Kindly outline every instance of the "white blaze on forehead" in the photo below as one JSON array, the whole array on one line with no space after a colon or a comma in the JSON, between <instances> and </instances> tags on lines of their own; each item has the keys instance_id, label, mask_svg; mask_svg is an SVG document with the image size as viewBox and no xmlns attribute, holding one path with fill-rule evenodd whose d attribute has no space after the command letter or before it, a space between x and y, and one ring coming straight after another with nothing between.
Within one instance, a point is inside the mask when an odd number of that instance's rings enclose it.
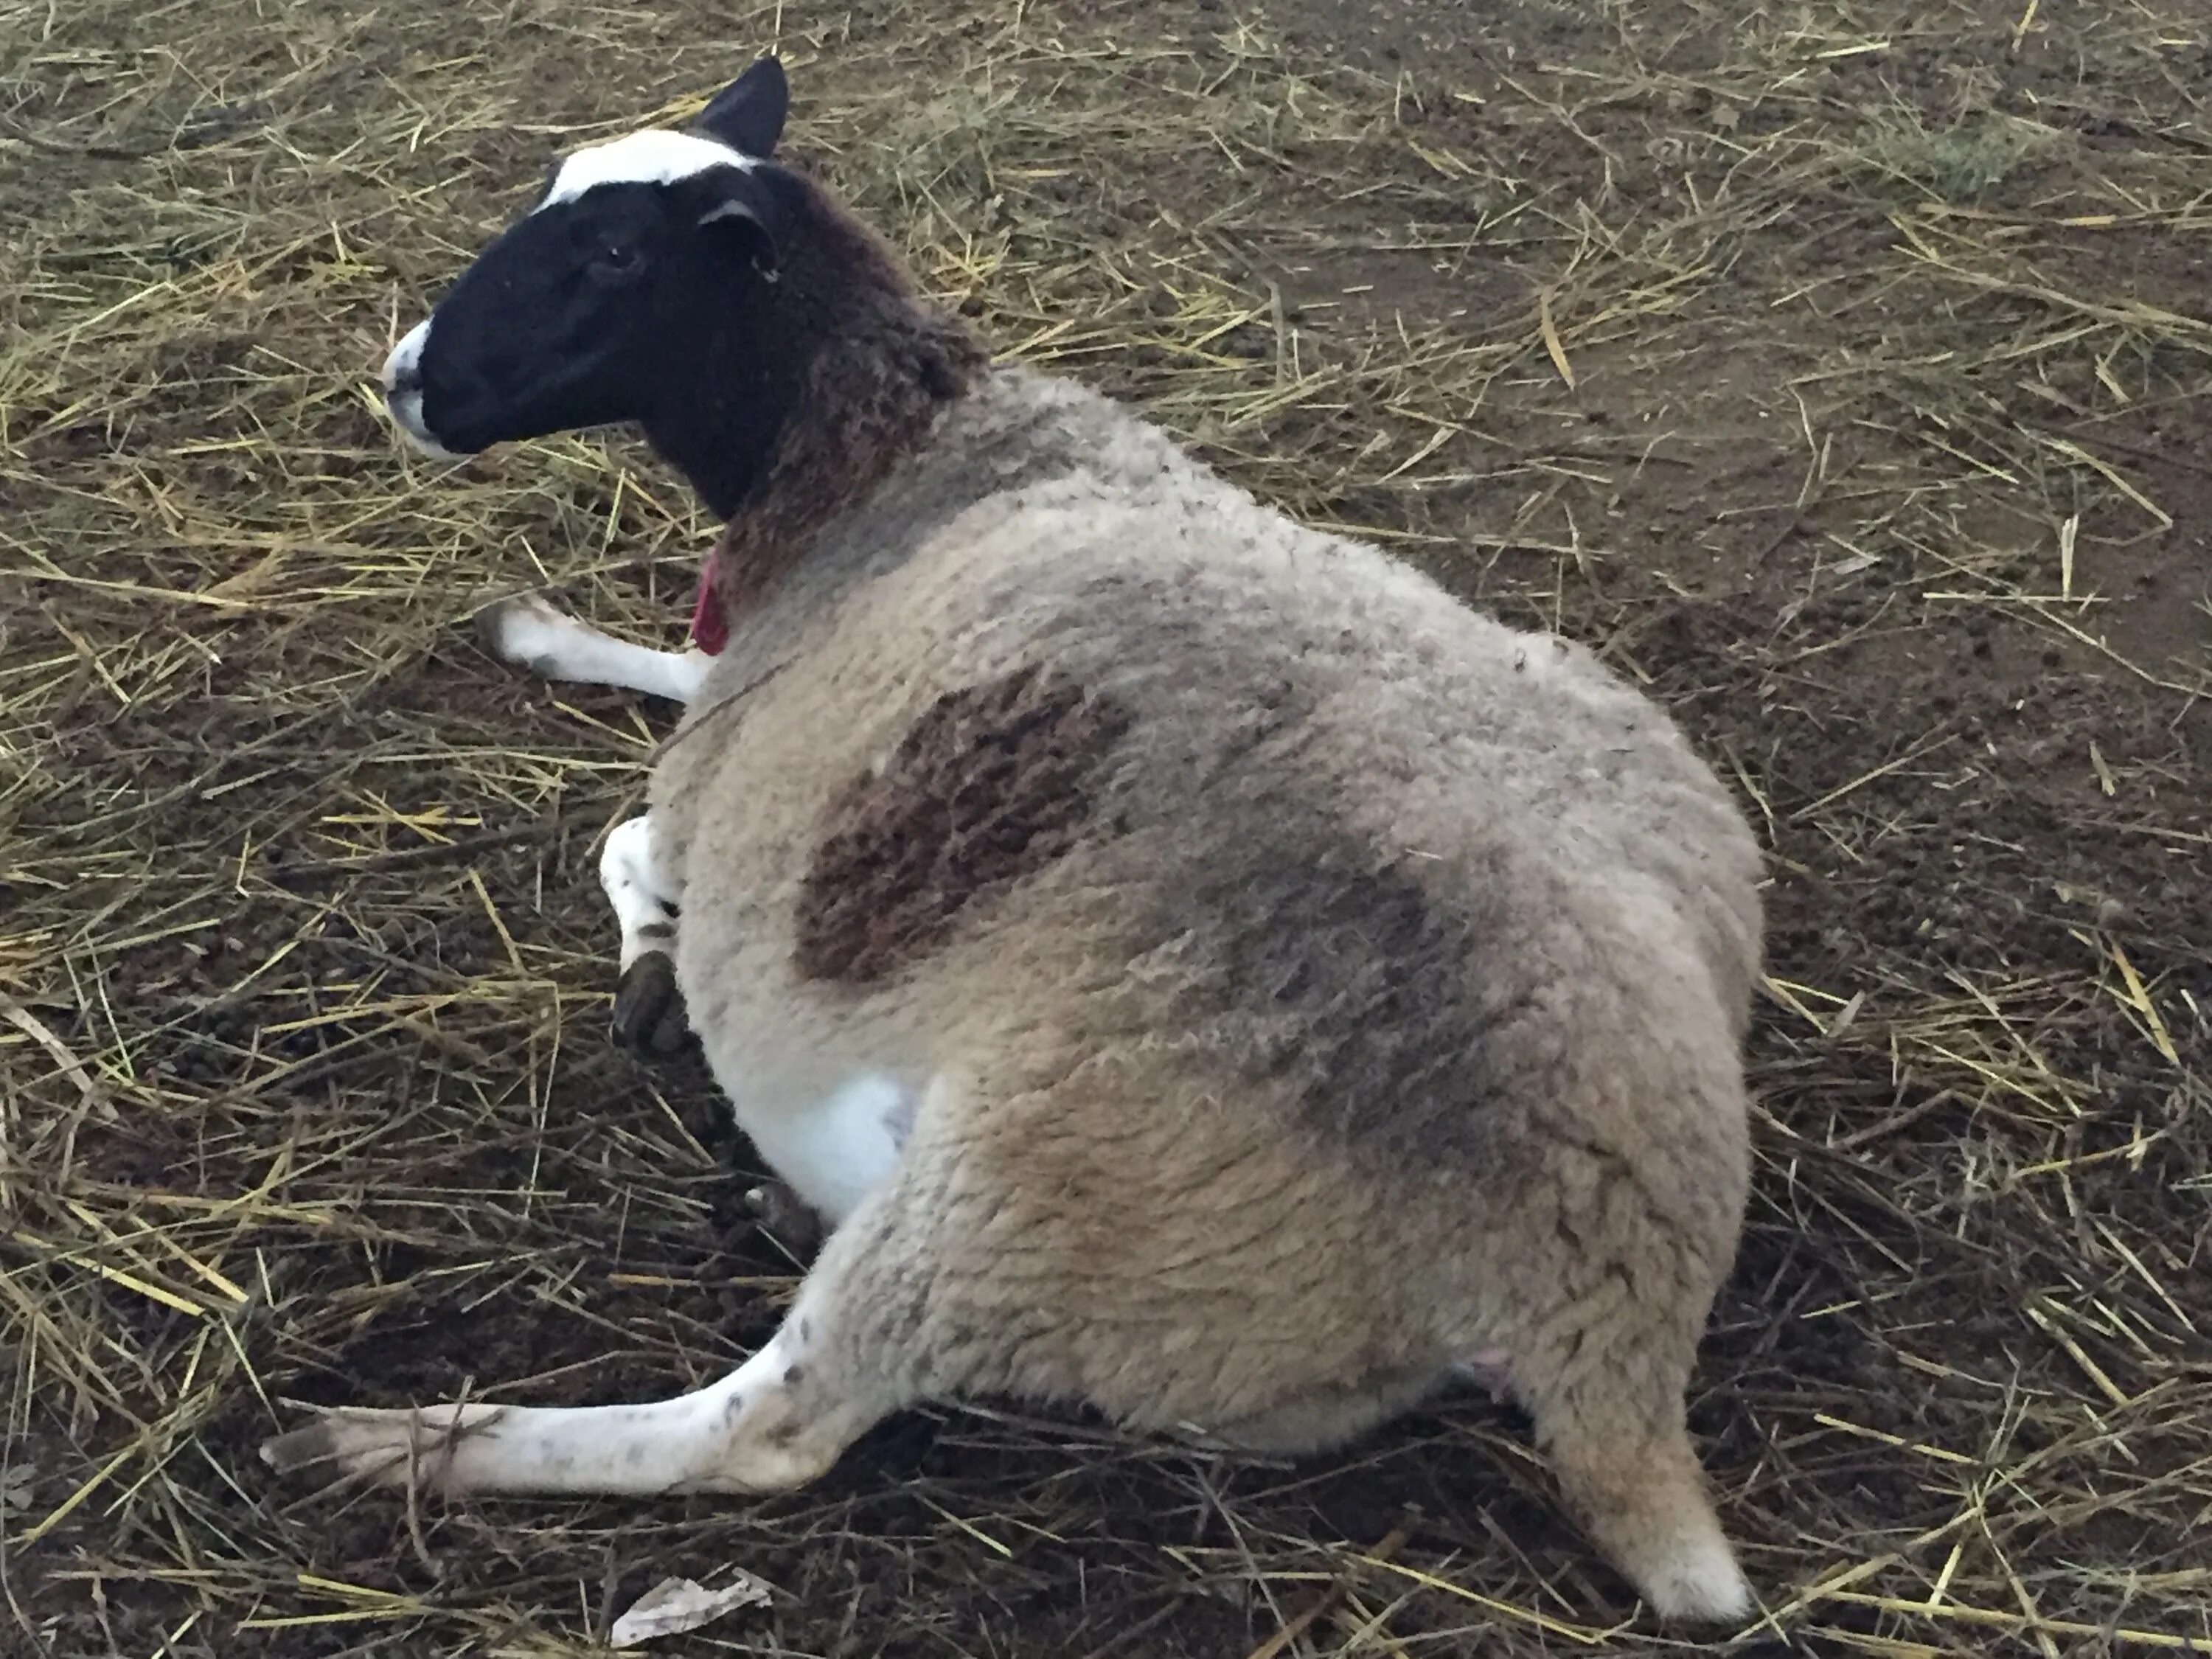
<instances>
[{"instance_id":1,"label":"white blaze on forehead","mask_svg":"<svg viewBox=\"0 0 2212 1659\"><path fill-rule=\"evenodd\" d=\"M580 149L564 160L538 210L574 199L598 185L621 183L668 184L719 166L751 169L756 161L735 149L696 134L657 129L637 132L605 143Z\"/></svg>"}]
</instances>

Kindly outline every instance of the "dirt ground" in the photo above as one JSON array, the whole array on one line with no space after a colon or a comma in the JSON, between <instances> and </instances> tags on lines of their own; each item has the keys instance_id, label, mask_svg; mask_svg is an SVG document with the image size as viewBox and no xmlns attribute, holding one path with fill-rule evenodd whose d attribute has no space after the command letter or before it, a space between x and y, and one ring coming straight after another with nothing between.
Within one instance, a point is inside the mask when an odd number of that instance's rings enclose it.
<instances>
[{"instance_id":1,"label":"dirt ground","mask_svg":"<svg viewBox=\"0 0 2212 1659\"><path fill-rule=\"evenodd\" d=\"M592 877L599 836L633 810L665 708L520 679L477 652L466 618L488 591L536 581L611 628L672 644L710 526L635 442L562 439L443 469L399 453L364 388L384 349L568 145L681 111L774 43L793 69L795 151L846 190L1003 349L1121 393L1291 511L1383 540L1476 604L1587 640L1670 706L1743 798L1772 851L1771 977L1753 1044L1759 1174L1738 1269L1715 1313L1692 1419L1767 1617L1723 1650L1893 1655L2175 1653L2212 1644L2212 15L2196 0L1820 0L1726 8L1691 0L860 0L848 5L47 3L0 9L0 1303L9 1352L0 1484L0 1655L570 1655L658 1577L755 1572L775 1601L655 1649L671 1654L1250 1657L1674 1650L1564 1520L1510 1412L1455 1398L1336 1460L1287 1468L1220 1462L1018 1411L921 1411L884 1426L815 1490L772 1501L438 1505L280 1486L252 1455L291 1399L396 1404L472 1392L563 1404L657 1395L719 1374L771 1330L796 1272L736 1203L754 1168L701 1072L635 1064L605 1038L614 934Z\"/></svg>"}]
</instances>

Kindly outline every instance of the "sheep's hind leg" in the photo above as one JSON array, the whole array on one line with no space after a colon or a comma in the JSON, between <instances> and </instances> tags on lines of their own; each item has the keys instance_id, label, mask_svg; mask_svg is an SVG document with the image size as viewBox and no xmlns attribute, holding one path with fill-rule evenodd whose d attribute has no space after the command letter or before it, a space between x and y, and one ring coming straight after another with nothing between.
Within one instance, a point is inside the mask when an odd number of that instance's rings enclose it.
<instances>
[{"instance_id":1,"label":"sheep's hind leg","mask_svg":"<svg viewBox=\"0 0 2212 1659\"><path fill-rule=\"evenodd\" d=\"M705 1388L651 1404L553 1409L477 1404L390 1410L335 1409L261 1445L261 1458L279 1473L326 1468L332 1478L465 1494L646 1496L690 1492L764 1493L800 1486L824 1474L852 1441L902 1401L865 1379L842 1376L820 1362L806 1340L820 1316L794 1312L770 1341L738 1369Z\"/></svg>"},{"instance_id":2,"label":"sheep's hind leg","mask_svg":"<svg viewBox=\"0 0 2212 1659\"><path fill-rule=\"evenodd\" d=\"M852 1230L833 1235L774 1339L735 1370L708 1386L657 1403L558 1409L472 1404L389 1410L331 1409L260 1447L262 1460L281 1473L325 1468L333 1478L467 1494L653 1494L690 1492L761 1493L800 1486L825 1473L853 1441L887 1414L912 1402L927 1364L921 1346L930 1267L896 1251L897 1206L916 1201L913 1194L879 1189Z\"/></svg>"},{"instance_id":3,"label":"sheep's hind leg","mask_svg":"<svg viewBox=\"0 0 2212 1659\"><path fill-rule=\"evenodd\" d=\"M621 640L562 612L538 594L523 594L496 600L477 613L476 626L481 641L494 657L548 679L610 686L690 704L704 678L709 659L703 651L665 652Z\"/></svg>"},{"instance_id":4,"label":"sheep's hind leg","mask_svg":"<svg viewBox=\"0 0 2212 1659\"><path fill-rule=\"evenodd\" d=\"M675 978L674 955L678 911L674 897L677 888L661 856L657 825L649 812L623 822L609 833L600 862L600 881L620 926L619 981L611 1023L616 1039L647 1054L665 1055L681 1049L690 1035L684 1000Z\"/></svg>"}]
</instances>

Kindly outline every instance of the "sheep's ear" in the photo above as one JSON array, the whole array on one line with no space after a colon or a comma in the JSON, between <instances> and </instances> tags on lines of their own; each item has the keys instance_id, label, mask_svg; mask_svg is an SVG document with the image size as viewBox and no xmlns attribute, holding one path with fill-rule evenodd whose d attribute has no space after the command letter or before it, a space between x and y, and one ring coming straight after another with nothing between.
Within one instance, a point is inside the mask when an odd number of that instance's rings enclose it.
<instances>
[{"instance_id":1,"label":"sheep's ear","mask_svg":"<svg viewBox=\"0 0 2212 1659\"><path fill-rule=\"evenodd\" d=\"M778 239L774 222L777 219L771 194L760 189L756 176L735 167L712 168L699 179L692 202L695 224L701 228L714 226L740 234L750 247L754 265L772 276L778 264Z\"/></svg>"},{"instance_id":2,"label":"sheep's ear","mask_svg":"<svg viewBox=\"0 0 2212 1659\"><path fill-rule=\"evenodd\" d=\"M763 57L739 78L712 100L695 123L704 133L749 156L764 160L772 156L783 130L788 109L788 84L780 61L773 57Z\"/></svg>"}]
</instances>

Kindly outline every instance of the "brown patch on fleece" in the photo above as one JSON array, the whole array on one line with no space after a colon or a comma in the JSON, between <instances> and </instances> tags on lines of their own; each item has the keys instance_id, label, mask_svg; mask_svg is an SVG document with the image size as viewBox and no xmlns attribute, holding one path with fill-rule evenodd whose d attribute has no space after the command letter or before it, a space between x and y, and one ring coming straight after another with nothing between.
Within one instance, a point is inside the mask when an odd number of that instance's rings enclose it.
<instances>
[{"instance_id":1,"label":"brown patch on fleece","mask_svg":"<svg viewBox=\"0 0 2212 1659\"><path fill-rule=\"evenodd\" d=\"M795 966L805 979L856 985L880 981L938 950L981 904L1049 866L1073 847L1093 811L1100 768L1132 721L1128 710L1110 698L1090 696L1080 685L1031 667L941 696L919 717L884 765L854 780L836 797L802 889L796 923Z\"/></svg>"}]
</instances>

